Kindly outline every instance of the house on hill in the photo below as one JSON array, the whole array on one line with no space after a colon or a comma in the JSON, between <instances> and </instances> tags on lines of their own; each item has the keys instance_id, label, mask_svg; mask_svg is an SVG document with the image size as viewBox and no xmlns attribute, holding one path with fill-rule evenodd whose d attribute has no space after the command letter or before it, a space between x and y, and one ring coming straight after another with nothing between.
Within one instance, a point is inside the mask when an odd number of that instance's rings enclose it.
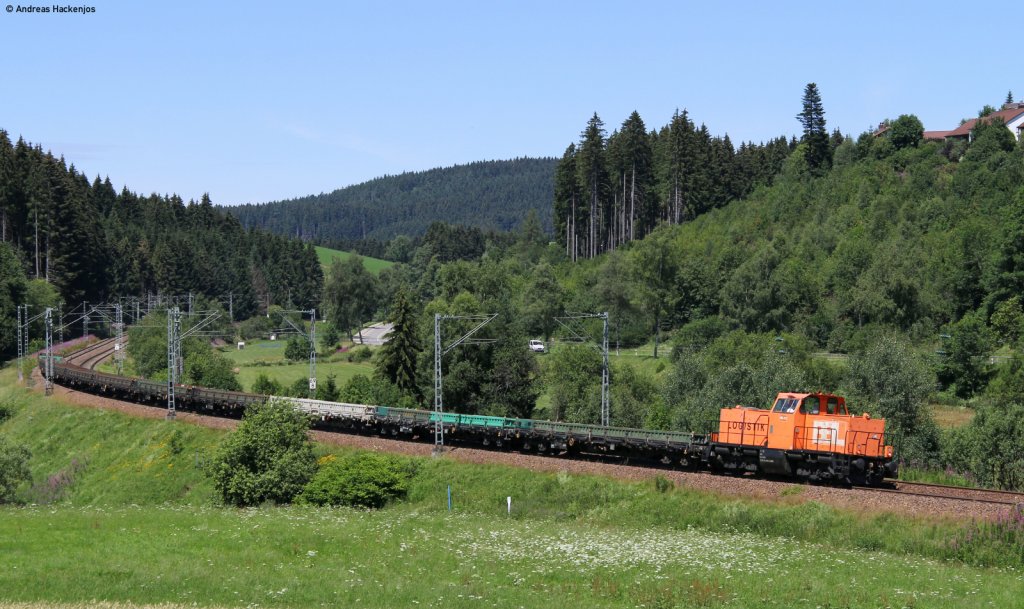
<instances>
[{"instance_id":1,"label":"house on hill","mask_svg":"<svg viewBox=\"0 0 1024 609\"><path fill-rule=\"evenodd\" d=\"M1024 135L1024 102L1012 102L1003 104L1003 108L984 117L966 120L956 129L945 131L924 131L923 140L944 141L948 139L965 139L970 141L971 133L978 121L990 122L1000 117L1019 142Z\"/></svg>"}]
</instances>

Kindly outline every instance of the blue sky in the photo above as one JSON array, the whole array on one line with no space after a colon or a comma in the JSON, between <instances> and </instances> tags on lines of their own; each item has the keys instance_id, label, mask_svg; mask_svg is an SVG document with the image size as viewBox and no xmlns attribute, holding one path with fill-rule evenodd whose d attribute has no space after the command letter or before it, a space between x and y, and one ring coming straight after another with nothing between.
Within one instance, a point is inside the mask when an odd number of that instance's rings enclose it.
<instances>
[{"instance_id":1,"label":"blue sky","mask_svg":"<svg viewBox=\"0 0 1024 609\"><path fill-rule=\"evenodd\" d=\"M62 155L90 177L99 174L140 193L177 193L188 200L208 191L216 204L259 202L324 192L384 175L490 159L561 155L596 111L611 133L635 108L651 129L665 125L678 107L717 135L728 133L735 144L799 133L800 98L806 82L818 83L829 126L855 135L902 113L916 113L928 129L949 129L987 104L1000 105L1009 89L1024 98L1024 80L1015 69L1017 19L951 2L480 2L249 2L245 3L83 1L95 14L0 13L0 49L4 58L0 87L0 128Z\"/></svg>"}]
</instances>

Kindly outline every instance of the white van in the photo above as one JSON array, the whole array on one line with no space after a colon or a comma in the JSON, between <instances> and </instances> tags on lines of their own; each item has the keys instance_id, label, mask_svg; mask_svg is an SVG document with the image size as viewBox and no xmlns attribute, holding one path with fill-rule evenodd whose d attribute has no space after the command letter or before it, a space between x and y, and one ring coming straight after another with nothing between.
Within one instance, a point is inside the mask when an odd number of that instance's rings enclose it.
<instances>
[{"instance_id":1,"label":"white van","mask_svg":"<svg viewBox=\"0 0 1024 609\"><path fill-rule=\"evenodd\" d=\"M529 349L534 352L540 353L544 353L546 350L545 344L541 340L531 339L529 342Z\"/></svg>"}]
</instances>

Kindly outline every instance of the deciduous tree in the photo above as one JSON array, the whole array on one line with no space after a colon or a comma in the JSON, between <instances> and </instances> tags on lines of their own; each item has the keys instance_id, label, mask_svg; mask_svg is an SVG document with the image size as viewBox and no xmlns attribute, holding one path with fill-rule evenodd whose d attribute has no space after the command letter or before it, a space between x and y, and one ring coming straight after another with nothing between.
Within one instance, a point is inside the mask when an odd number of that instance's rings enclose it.
<instances>
[{"instance_id":1,"label":"deciduous tree","mask_svg":"<svg viewBox=\"0 0 1024 609\"><path fill-rule=\"evenodd\" d=\"M309 418L286 401L260 404L249 408L238 428L225 439L215 454L209 467L214 486L224 503L237 506L258 505L267 502L282 504L290 502L304 487L316 471L316 458L306 434L309 428Z\"/></svg>"}]
</instances>

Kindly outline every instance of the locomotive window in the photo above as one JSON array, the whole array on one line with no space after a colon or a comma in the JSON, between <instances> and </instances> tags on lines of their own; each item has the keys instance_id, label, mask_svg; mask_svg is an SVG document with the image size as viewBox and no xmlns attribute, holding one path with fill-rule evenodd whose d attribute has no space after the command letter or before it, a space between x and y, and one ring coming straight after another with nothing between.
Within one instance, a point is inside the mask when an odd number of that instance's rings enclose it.
<instances>
[{"instance_id":1,"label":"locomotive window","mask_svg":"<svg viewBox=\"0 0 1024 609\"><path fill-rule=\"evenodd\" d=\"M796 411L797 400L793 398L778 398L772 411L776 413L792 413Z\"/></svg>"},{"instance_id":2,"label":"locomotive window","mask_svg":"<svg viewBox=\"0 0 1024 609\"><path fill-rule=\"evenodd\" d=\"M803 414L808 414L817 415L820 411L820 407L819 398L816 396L809 396L800 404L800 412Z\"/></svg>"},{"instance_id":3,"label":"locomotive window","mask_svg":"<svg viewBox=\"0 0 1024 609\"><path fill-rule=\"evenodd\" d=\"M830 397L827 402L826 410L827 414L836 414L838 410L838 400L834 397Z\"/></svg>"}]
</instances>

